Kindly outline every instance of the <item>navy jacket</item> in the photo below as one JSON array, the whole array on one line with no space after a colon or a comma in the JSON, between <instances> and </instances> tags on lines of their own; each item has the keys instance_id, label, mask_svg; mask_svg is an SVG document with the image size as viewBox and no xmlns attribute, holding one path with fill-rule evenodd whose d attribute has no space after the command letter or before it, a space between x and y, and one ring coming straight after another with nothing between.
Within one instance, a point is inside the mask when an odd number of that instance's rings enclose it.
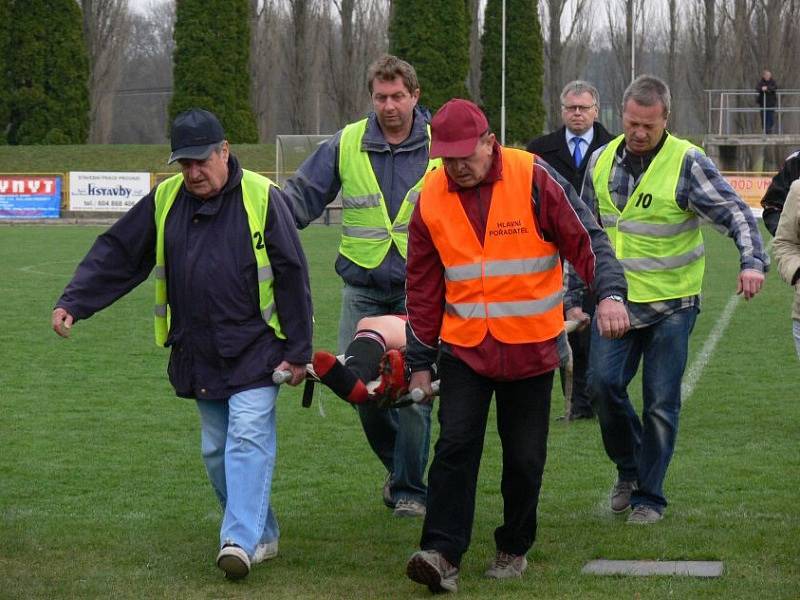
<instances>
[{"instance_id":1,"label":"navy jacket","mask_svg":"<svg viewBox=\"0 0 800 600\"><path fill-rule=\"evenodd\" d=\"M301 365L311 360L312 312L307 265L291 215L280 191L271 187L264 239L274 276L275 304L286 340L278 339L260 316L255 258L241 195L241 169L235 157L229 157L229 178L219 196L203 201L191 195L182 186L167 218L165 241L168 294L172 317L167 344L171 349L168 374L178 396L202 399L225 399L238 392L272 384L271 373L283 359ZM97 239L57 303L77 319L86 319L123 296L147 278L155 263L154 189Z\"/></svg>"},{"instance_id":2,"label":"navy jacket","mask_svg":"<svg viewBox=\"0 0 800 600\"><path fill-rule=\"evenodd\" d=\"M410 134L402 143L392 146L386 141L374 113L370 113L366 130L362 142L362 149L368 153L371 165L385 200L389 217L394 219L407 192L422 178L427 168L429 153L426 113L418 106L414 111L414 118ZM341 180L338 168L341 130L319 146L317 150L303 162L296 173L286 181L283 191L292 210L298 227L303 228L322 214L326 206L336 198L341 188ZM405 289L405 261L393 245L381 264L374 269L365 269L339 254L336 263L336 271L348 285L379 288L387 291L396 288Z\"/></svg>"},{"instance_id":3,"label":"navy jacket","mask_svg":"<svg viewBox=\"0 0 800 600\"><path fill-rule=\"evenodd\" d=\"M565 179L572 185L576 192L580 195L583 180L590 155L597 149L611 141L614 137L599 122L594 121L594 136L590 145L583 155L583 160L580 168L576 168L573 161L571 151L566 142L566 128L563 126L557 130L534 139L527 146L527 151L536 154L551 166Z\"/></svg>"},{"instance_id":4,"label":"navy jacket","mask_svg":"<svg viewBox=\"0 0 800 600\"><path fill-rule=\"evenodd\" d=\"M773 178L761 201L761 205L763 209L763 221L770 234L775 235L782 210L787 196L792 183L800 177L800 151L796 151L787 157L784 164L780 170Z\"/></svg>"}]
</instances>

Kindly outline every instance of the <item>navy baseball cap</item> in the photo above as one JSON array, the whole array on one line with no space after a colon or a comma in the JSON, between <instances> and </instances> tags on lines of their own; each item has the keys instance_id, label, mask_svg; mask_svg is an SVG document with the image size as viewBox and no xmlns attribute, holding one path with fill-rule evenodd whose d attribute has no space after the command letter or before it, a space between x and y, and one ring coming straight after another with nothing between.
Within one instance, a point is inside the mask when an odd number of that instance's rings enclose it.
<instances>
[{"instance_id":1,"label":"navy baseball cap","mask_svg":"<svg viewBox=\"0 0 800 600\"><path fill-rule=\"evenodd\" d=\"M198 108L192 108L177 115L173 122L171 132L171 154L167 163L171 164L180 159L201 160L207 159L216 146L225 139L224 131L217 117L212 113L206 110Z\"/></svg>"}]
</instances>

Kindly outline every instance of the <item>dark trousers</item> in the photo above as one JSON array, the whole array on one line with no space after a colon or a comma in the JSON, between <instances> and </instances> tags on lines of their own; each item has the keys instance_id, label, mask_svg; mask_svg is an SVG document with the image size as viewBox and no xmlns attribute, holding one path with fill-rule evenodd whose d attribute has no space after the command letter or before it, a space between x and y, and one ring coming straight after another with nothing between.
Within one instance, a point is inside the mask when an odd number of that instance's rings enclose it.
<instances>
[{"instance_id":1,"label":"dark trousers","mask_svg":"<svg viewBox=\"0 0 800 600\"><path fill-rule=\"evenodd\" d=\"M594 412L588 382L588 370L591 333L590 328L586 327L582 330L578 330L569 334L568 338L573 357L573 382L571 402L571 416L593 416ZM561 380L562 394L564 390L565 370L561 368Z\"/></svg>"},{"instance_id":2,"label":"dark trousers","mask_svg":"<svg viewBox=\"0 0 800 600\"><path fill-rule=\"evenodd\" d=\"M497 426L503 450L503 466L501 488L504 506L503 524L494 531L497 550L521 556L529 550L535 539L537 524L537 507L546 454L553 372L530 378L509 382L498 382L477 374L464 363L451 355L443 352L440 360L439 375L441 383L438 416L441 430L428 476L428 500L420 547L425 550L438 550L451 563L458 566L470 543L474 515L476 487L489 409L493 392L496 397Z\"/></svg>"}]
</instances>

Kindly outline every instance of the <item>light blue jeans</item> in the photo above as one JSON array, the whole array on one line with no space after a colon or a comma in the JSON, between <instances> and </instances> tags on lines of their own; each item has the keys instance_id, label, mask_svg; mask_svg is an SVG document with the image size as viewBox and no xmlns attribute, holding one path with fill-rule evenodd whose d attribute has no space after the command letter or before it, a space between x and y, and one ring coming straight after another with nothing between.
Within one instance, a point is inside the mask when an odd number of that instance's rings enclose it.
<instances>
[{"instance_id":1,"label":"light blue jeans","mask_svg":"<svg viewBox=\"0 0 800 600\"><path fill-rule=\"evenodd\" d=\"M666 472L675 448L681 404L681 382L687 361L689 337L696 319L697 310L693 308L676 312L648 327L631 330L619 339L607 339L600 335L595 321L592 325L589 384L592 391L606 453L616 465L620 480L638 481L638 488L631 497L631 506L644 504L662 513L667 504L663 489ZM627 388L642 361L643 410L641 420L629 399Z\"/></svg>"},{"instance_id":2,"label":"light blue jeans","mask_svg":"<svg viewBox=\"0 0 800 600\"><path fill-rule=\"evenodd\" d=\"M799 359L800 357L800 320L793 320L793 334L797 352Z\"/></svg>"},{"instance_id":3,"label":"light blue jeans","mask_svg":"<svg viewBox=\"0 0 800 600\"><path fill-rule=\"evenodd\" d=\"M276 456L276 425L275 402L279 388L271 386L249 390L233 395L227 400L197 400L201 423L201 450L208 476L223 509L223 517L220 534L220 546L232 543L240 546L252 557L258 544L278 540L279 528L270 504L271 486Z\"/></svg>"},{"instance_id":4,"label":"light blue jeans","mask_svg":"<svg viewBox=\"0 0 800 600\"><path fill-rule=\"evenodd\" d=\"M363 429L371 448L392 475L391 492L393 504L402 499L410 499L425 504L427 495L425 476L429 454L431 404L415 404L399 409L386 410L377 408L372 402L357 406ZM392 314L405 315L405 289L389 291L365 287L356 287L345 284L343 290L338 342L340 354L344 352L355 334L357 323L362 317Z\"/></svg>"}]
</instances>

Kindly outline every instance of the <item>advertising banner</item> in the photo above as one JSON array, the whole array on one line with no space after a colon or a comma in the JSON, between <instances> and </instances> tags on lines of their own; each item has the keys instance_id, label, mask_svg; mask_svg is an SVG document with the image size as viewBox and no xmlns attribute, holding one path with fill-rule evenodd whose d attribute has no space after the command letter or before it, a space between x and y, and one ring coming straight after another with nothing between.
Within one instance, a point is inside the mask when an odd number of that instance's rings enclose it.
<instances>
[{"instance_id":1,"label":"advertising banner","mask_svg":"<svg viewBox=\"0 0 800 600\"><path fill-rule=\"evenodd\" d=\"M755 215L760 217L762 213L762 208L760 202L771 182L773 174L751 173L736 173L726 172L722 174L737 194L748 204Z\"/></svg>"},{"instance_id":2,"label":"advertising banner","mask_svg":"<svg viewBox=\"0 0 800 600\"><path fill-rule=\"evenodd\" d=\"M60 214L61 192L61 176L7 175L0 175L0 219L32 219L59 218Z\"/></svg>"},{"instance_id":3,"label":"advertising banner","mask_svg":"<svg viewBox=\"0 0 800 600\"><path fill-rule=\"evenodd\" d=\"M69 210L74 211L92 211L125 212L142 197L150 191L151 183L150 173L144 172L78 172L74 171L69 173Z\"/></svg>"}]
</instances>

